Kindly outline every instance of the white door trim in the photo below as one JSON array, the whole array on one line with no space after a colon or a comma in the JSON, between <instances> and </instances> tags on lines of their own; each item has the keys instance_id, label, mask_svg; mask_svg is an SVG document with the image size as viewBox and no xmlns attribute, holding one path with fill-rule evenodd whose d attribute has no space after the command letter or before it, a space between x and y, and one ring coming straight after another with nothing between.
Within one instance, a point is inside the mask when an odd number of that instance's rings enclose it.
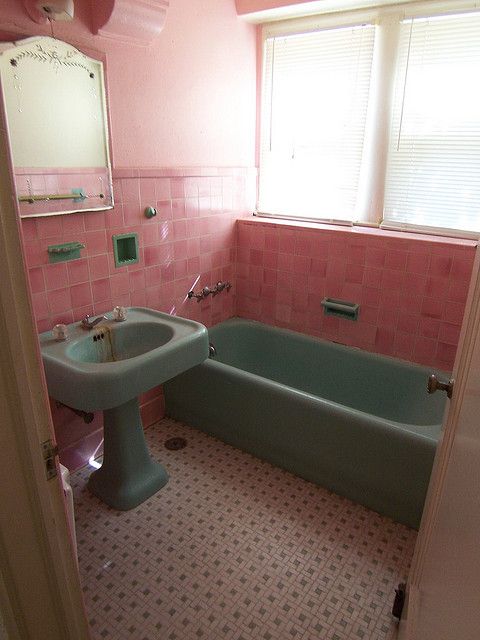
<instances>
[{"instance_id":1,"label":"white door trim","mask_svg":"<svg viewBox=\"0 0 480 640\"><path fill-rule=\"evenodd\" d=\"M60 477L47 481L40 443L54 436L33 316L9 166L10 158L6 137L4 120L0 120L0 390L0 505L0 605L10 639L35 640L42 638L53 640L86 640L90 637L83 602L79 577L69 532Z\"/></svg>"}]
</instances>

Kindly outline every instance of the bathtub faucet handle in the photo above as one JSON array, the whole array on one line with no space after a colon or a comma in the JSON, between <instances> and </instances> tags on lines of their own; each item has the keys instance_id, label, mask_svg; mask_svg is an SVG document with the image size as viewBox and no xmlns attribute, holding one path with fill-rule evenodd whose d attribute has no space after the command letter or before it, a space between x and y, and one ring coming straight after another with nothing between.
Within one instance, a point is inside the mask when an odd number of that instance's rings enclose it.
<instances>
[{"instance_id":1,"label":"bathtub faucet handle","mask_svg":"<svg viewBox=\"0 0 480 640\"><path fill-rule=\"evenodd\" d=\"M190 290L187 294L188 299L196 298L198 303L210 295L213 297L225 290L229 291L232 286L230 282L226 282L218 281L216 285L211 288L207 286L203 287L203 288L199 293L195 293L194 290Z\"/></svg>"},{"instance_id":2,"label":"bathtub faucet handle","mask_svg":"<svg viewBox=\"0 0 480 640\"><path fill-rule=\"evenodd\" d=\"M427 393L432 394L439 390L446 391L448 399L449 397L451 399L455 380L451 379L447 382L439 380L435 374L431 374L428 379L427 388Z\"/></svg>"},{"instance_id":3,"label":"bathtub faucet handle","mask_svg":"<svg viewBox=\"0 0 480 640\"><path fill-rule=\"evenodd\" d=\"M190 290L187 295L188 299L196 298L198 303L199 302L205 298L209 296L208 295L212 294L212 290L207 286L205 286L199 293L195 293L194 290Z\"/></svg>"},{"instance_id":4,"label":"bathtub faucet handle","mask_svg":"<svg viewBox=\"0 0 480 640\"><path fill-rule=\"evenodd\" d=\"M220 293L225 290L229 291L231 287L231 283L227 281L218 281L215 286L211 292L213 296L218 295L216 294Z\"/></svg>"}]
</instances>

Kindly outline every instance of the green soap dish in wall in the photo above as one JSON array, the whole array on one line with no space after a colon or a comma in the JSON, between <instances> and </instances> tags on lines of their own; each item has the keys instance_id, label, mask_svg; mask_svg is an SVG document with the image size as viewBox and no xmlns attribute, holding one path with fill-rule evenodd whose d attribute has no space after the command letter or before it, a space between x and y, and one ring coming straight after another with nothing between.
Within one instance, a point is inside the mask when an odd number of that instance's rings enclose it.
<instances>
[{"instance_id":1,"label":"green soap dish in wall","mask_svg":"<svg viewBox=\"0 0 480 640\"><path fill-rule=\"evenodd\" d=\"M139 250L138 237L137 233L131 233L112 236L115 263L116 267L119 267L137 263L139 259Z\"/></svg>"},{"instance_id":2,"label":"green soap dish in wall","mask_svg":"<svg viewBox=\"0 0 480 640\"><path fill-rule=\"evenodd\" d=\"M48 246L47 250L49 255L49 263L55 263L64 261L68 261L80 258L80 250L86 247L84 244L79 242L69 242L61 244Z\"/></svg>"},{"instance_id":3,"label":"green soap dish in wall","mask_svg":"<svg viewBox=\"0 0 480 640\"><path fill-rule=\"evenodd\" d=\"M325 297L321 302L322 307L323 306L325 315L332 315L345 318L351 320L356 321L358 318L360 305L356 303L346 301L332 298Z\"/></svg>"}]
</instances>

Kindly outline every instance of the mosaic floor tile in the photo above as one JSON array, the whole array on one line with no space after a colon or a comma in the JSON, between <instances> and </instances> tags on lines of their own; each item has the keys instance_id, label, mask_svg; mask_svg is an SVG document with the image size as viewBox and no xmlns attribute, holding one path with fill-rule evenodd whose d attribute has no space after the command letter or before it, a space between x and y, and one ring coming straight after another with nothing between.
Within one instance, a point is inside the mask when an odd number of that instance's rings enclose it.
<instances>
[{"instance_id":1,"label":"mosaic floor tile","mask_svg":"<svg viewBox=\"0 0 480 640\"><path fill-rule=\"evenodd\" d=\"M115 512L88 492L85 484L92 469L87 467L73 474L80 574L93 639L141 640L392 640L396 628L390 612L395 586L407 576L416 536L416 532L173 420L166 419L146 431L151 454L164 463L170 475L169 483L160 492L130 512ZM174 452L163 447L167 437L186 437L188 447Z\"/></svg>"}]
</instances>

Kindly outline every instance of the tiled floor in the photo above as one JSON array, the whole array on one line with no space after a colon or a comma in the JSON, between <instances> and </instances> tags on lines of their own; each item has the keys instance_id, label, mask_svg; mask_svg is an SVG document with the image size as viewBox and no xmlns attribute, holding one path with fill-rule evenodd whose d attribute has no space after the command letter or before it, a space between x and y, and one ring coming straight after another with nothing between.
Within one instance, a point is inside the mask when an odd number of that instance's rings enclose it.
<instances>
[{"instance_id":1,"label":"tiled floor","mask_svg":"<svg viewBox=\"0 0 480 640\"><path fill-rule=\"evenodd\" d=\"M168 485L140 507L128 512L114 511L89 494L85 486L90 467L73 474L81 577L93 637L140 640L296 640L359 640L385 640L393 637L395 626L389 613L396 584L406 577L416 536L415 532L220 442L196 430L167 419L147 430L147 437L153 456L164 462L171 476ZM187 448L169 452L162 444L171 435L188 438Z\"/></svg>"}]
</instances>

